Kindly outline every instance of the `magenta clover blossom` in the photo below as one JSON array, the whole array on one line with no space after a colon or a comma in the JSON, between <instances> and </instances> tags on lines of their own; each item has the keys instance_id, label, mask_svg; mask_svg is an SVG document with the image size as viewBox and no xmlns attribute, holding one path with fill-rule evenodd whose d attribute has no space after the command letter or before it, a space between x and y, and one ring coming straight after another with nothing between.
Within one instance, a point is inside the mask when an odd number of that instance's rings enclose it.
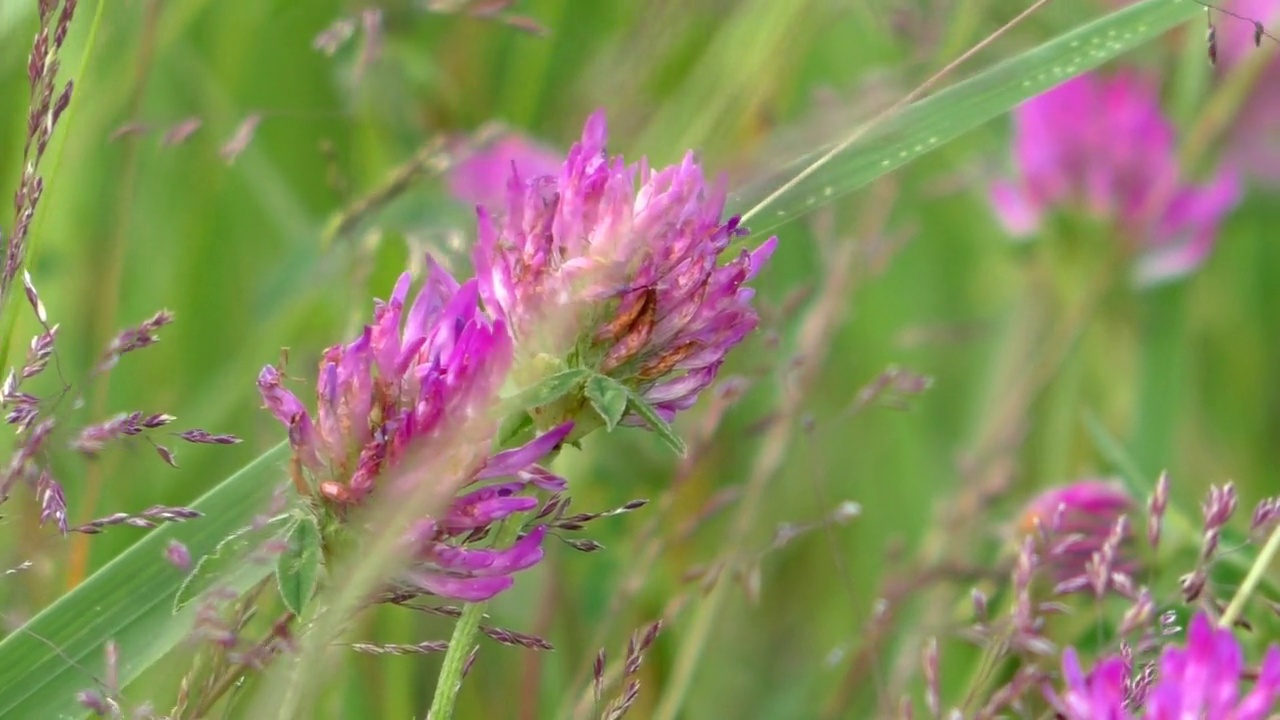
<instances>
[{"instance_id":1,"label":"magenta clover blossom","mask_svg":"<svg viewBox=\"0 0 1280 720\"><path fill-rule=\"evenodd\" d=\"M525 356L548 358L613 377L634 390L666 421L690 406L715 377L728 351L756 327L758 317L751 304L755 292L745 284L757 274L776 246L776 237L721 264L718 259L734 239L746 233L735 216L723 220L725 195L722 187L709 188L692 152L680 164L654 171L644 160L631 165L605 152L606 126L602 112L589 117L581 137L555 175L526 177L517 169L509 175L505 207L497 211L479 207L479 238L473 255L484 308L503 320Z\"/></svg>"},{"instance_id":2,"label":"magenta clover blossom","mask_svg":"<svg viewBox=\"0 0 1280 720\"><path fill-rule=\"evenodd\" d=\"M288 428L289 439L308 486L328 511L340 516L375 492L398 492L396 486L382 487L384 474L407 460L412 447L472 424L481 428L464 440L485 453L496 429L486 416L498 402L497 392L511 363L512 342L501 320L491 320L479 307L475 280L460 284L430 259L426 282L409 305L410 273L402 275L388 301L375 303L374 318L351 343L327 348L319 365L315 414L281 384L281 372L269 365L259 374L258 387L268 409ZM511 574L539 562L545 528L534 527L509 548L467 547L481 529L539 505L527 490L563 491L565 481L536 464L556 449L572 427L566 424L550 430L519 447L490 455L466 480L466 487L441 518L425 518L407 532L416 562L406 574L410 582L426 592L467 601L485 600L512 585ZM430 482L430 466L408 475L413 482Z\"/></svg>"},{"instance_id":3,"label":"magenta clover blossom","mask_svg":"<svg viewBox=\"0 0 1280 720\"><path fill-rule=\"evenodd\" d=\"M1164 648L1151 673L1135 673L1132 661L1121 656L1111 656L1100 661L1090 673L1083 672L1075 648L1068 648L1063 655L1064 690L1061 695L1048 690L1049 700L1066 720L1182 720L1191 718L1209 720L1264 720L1272 715L1280 698L1280 646L1269 646L1251 690L1242 695L1242 681L1246 675L1242 649L1230 629L1216 628L1205 614L1199 613L1192 620L1184 646L1170 645Z\"/></svg>"}]
</instances>

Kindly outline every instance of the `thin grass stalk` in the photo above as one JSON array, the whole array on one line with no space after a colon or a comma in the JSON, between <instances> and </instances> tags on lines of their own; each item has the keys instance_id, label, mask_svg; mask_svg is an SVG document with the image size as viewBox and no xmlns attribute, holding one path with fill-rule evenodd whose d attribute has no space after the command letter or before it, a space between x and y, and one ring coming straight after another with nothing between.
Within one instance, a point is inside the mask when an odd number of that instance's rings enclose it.
<instances>
[{"instance_id":1,"label":"thin grass stalk","mask_svg":"<svg viewBox=\"0 0 1280 720\"><path fill-rule=\"evenodd\" d=\"M475 647L480 624L489 602L471 602L464 605L461 616L457 621L437 681L432 703L427 716L428 720L451 720L462 683L463 675L473 648ZM496 534L495 547L504 547L516 539L523 516L514 516L503 521Z\"/></svg>"},{"instance_id":2,"label":"thin grass stalk","mask_svg":"<svg viewBox=\"0 0 1280 720\"><path fill-rule=\"evenodd\" d=\"M1235 594L1218 622L1219 627L1228 628L1232 627L1241 614L1245 604L1257 587L1263 576L1270 567L1280 549L1280 523L1272 531L1267 541Z\"/></svg>"},{"instance_id":3,"label":"thin grass stalk","mask_svg":"<svg viewBox=\"0 0 1280 720\"><path fill-rule=\"evenodd\" d=\"M710 592L698 606L677 654L675 668L653 717L658 720L674 720L678 715L698 667L709 636L731 583L729 568L737 559L736 549L742 548L753 525L769 484L783 466L794 430L813 382L818 378L834 334L851 311L849 300L856 276L854 265L860 245L852 240L834 244L833 255L825 263L827 270L821 291L799 330L795 353L806 359L791 382L779 387L779 405L773 422L763 440L752 467L726 547L731 549L722 563ZM887 180L868 202L869 209L859 235L868 238L879 234L887 221L896 185Z\"/></svg>"},{"instance_id":4,"label":"thin grass stalk","mask_svg":"<svg viewBox=\"0 0 1280 720\"><path fill-rule=\"evenodd\" d=\"M136 191L141 143L138 137L127 138L123 167L119 175L117 215L106 249L108 257L102 267L92 274L100 292L95 302L90 331L93 347L104 345L116 326L116 318L122 293L121 284L124 271L124 260ZM145 20L135 68L136 75L128 107L129 117L135 117L141 110L148 78L152 72L162 0L152 0L145 11ZM96 515L104 479L109 469L101 462L88 464L84 484L84 494L80 504L81 522L86 522ZM88 571L89 549L89 536L78 535L71 541L64 586L70 590L83 581ZM89 404L90 417L104 416L110 385L110 375L98 377Z\"/></svg>"},{"instance_id":5,"label":"thin grass stalk","mask_svg":"<svg viewBox=\"0 0 1280 720\"><path fill-rule=\"evenodd\" d=\"M1052 0L1039 0L1006 23L937 72L895 103L865 123L856 128L847 136L781 186L741 215L745 224L750 218L764 209L771 203L788 192L872 130L891 118L912 103L922 98L940 82L948 77L960 66L993 43L1000 37L1048 4Z\"/></svg>"}]
</instances>

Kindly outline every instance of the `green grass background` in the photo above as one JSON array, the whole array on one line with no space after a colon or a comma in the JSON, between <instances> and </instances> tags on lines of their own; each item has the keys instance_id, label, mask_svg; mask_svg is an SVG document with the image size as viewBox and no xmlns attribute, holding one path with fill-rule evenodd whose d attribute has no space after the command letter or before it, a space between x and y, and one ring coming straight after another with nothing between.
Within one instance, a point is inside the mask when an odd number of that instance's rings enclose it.
<instances>
[{"instance_id":1,"label":"green grass background","mask_svg":"<svg viewBox=\"0 0 1280 720\"><path fill-rule=\"evenodd\" d=\"M44 167L46 191L33 232L32 274L59 333L60 371L77 387L64 402L67 422L135 409L175 414L180 424L244 436L235 448L176 446L181 469L167 468L143 442L115 449L93 463L58 460L74 521L157 504L183 505L282 438L282 428L259 407L254 376L287 345L294 374L306 376L324 347L351 333L413 255L432 247L464 272L472 221L434 179L417 185L353 237L323 248L320 235L330 216L436 134L466 131L497 118L561 148L569 146L590 110L608 109L612 149L666 163L694 147L708 166L744 183L841 136L1021 9L1011 2L525 0L513 8L550 29L544 38L476 19L424 13L415 2L385 2L385 52L358 78L356 42L329 59L311 48L313 36L358 5L330 0L238 2L109 2L84 76L76 75L96 3L82 3L62 65L77 89ZM679 718L820 718L842 693L851 656L870 633L873 605L904 559L940 545L971 561L992 562L1006 546L1001 529L1035 488L1111 470L1080 419L1092 411L1151 474L1167 467L1189 512L1208 483L1235 479L1247 506L1272 490L1280 450L1280 249L1273 240L1280 213L1261 187L1231 216L1209 265L1187 282L1140 295L1117 289L1086 324L1078 345L1013 417L999 415L1035 357L1012 351L1060 328L1083 275L1060 270L1059 261L1090 269L1110 259L1104 234L1066 228L1060 254L1011 246L987 209L984 184L1007 167L1007 122L1000 120L929 156L881 185L824 207L841 242L894 240L898 249L880 269L861 251L846 306L803 401L783 470L768 485L747 548L766 548L780 523L813 523L846 499L862 503L864 515L849 524L805 535L761 558L758 598L734 588L715 620ZM635 532L656 509L602 521L591 532L608 550L584 556L552 542L550 558L491 609L498 624L547 636L558 649L543 656L487 643L461 697L460 717L557 717L573 679L592 663L601 632L613 661L621 658L628 634L684 598L645 663L635 717L649 717L669 684L702 591L686 574L725 555L735 504L687 529L717 492L743 484L780 394L792 388L798 330L830 268L809 217L777 229L781 247L759 282L766 323L727 368L757 381L723 423L713 449L681 486L669 490L676 460L642 433L598 434L562 461L581 511L676 493L658 531L670 542L621 613L606 612L622 579L637 572ZM56 598L75 577L69 542L36 525L32 499L22 493L5 506L0 557L6 568L31 559L34 567L0 583L6 622L16 624ZM439 658L350 656L323 704L330 717L423 717ZM34 2L5 1L0 6L0 186L16 183L25 128L26 58L35 25ZM946 587L924 630L905 619L874 655L877 670L853 681L844 717L869 717L893 705L923 632L949 633L967 582ZM939 538L937 518L978 482L964 469L990 426L1014 433L998 451L1008 486L962 536ZM1184 128L1196 122L1206 96L1197 35L1174 36L1122 62L1152 69L1166 66ZM128 357L105 379L80 383L112 334L165 306L177 314L158 346ZM856 392L892 364L933 376L935 385L905 412L880 407L844 414ZM982 55L980 66L1103 12L1085 3L1058 3ZM372 615L355 637L384 643L444 639L448 624L390 610ZM88 542L90 571L127 547L143 531L121 527ZM229 166L218 150L250 112L264 115L252 144ZM125 693L166 707L174 673L160 670ZM204 121L190 141L166 148L163 130L192 115ZM870 237L864 220L892 195L887 224ZM112 141L113 130L135 120L154 130ZM958 666L945 684L957 693L968 678ZM33 331L22 327L15 355ZM678 427L697 427L695 410Z\"/></svg>"}]
</instances>

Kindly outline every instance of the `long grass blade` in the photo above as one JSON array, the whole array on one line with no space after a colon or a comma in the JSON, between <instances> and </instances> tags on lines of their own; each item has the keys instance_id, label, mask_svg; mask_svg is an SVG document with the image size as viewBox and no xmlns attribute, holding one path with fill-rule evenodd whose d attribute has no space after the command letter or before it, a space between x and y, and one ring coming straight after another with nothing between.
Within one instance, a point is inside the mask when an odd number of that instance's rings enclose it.
<instances>
[{"instance_id":1,"label":"long grass blade","mask_svg":"<svg viewBox=\"0 0 1280 720\"><path fill-rule=\"evenodd\" d=\"M1192 0L1147 0L1102 17L909 106L881 123L853 130L854 141L845 140L814 151L792 162L787 168L729 201L731 210L742 214L755 233L763 233L851 192L1011 110L1024 101L1127 52L1205 11Z\"/></svg>"},{"instance_id":2,"label":"long grass blade","mask_svg":"<svg viewBox=\"0 0 1280 720\"><path fill-rule=\"evenodd\" d=\"M113 640L119 651L118 680L123 687L183 641L192 626L196 603L175 614L173 610L174 598L184 580L184 573L164 561L164 550L172 539L185 544L194 559L213 552L220 542L264 511L283 477L287 445L282 443L249 464L196 501L193 507L204 515L198 519L156 529L81 584L0 642L0 718L59 718L84 716L88 711L77 702L75 693L94 688L105 672L104 646ZM246 563L224 584L244 591L274 571L273 565Z\"/></svg>"}]
</instances>

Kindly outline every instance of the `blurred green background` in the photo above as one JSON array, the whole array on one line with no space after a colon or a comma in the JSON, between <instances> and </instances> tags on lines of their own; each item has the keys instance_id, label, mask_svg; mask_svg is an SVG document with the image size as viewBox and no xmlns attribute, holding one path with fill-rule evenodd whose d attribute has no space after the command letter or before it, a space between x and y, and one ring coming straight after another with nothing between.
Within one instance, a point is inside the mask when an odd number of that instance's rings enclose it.
<instances>
[{"instance_id":1,"label":"blurred green background","mask_svg":"<svg viewBox=\"0 0 1280 720\"><path fill-rule=\"evenodd\" d=\"M1035 488L1112 471L1082 422L1090 413L1132 452L1147 473L1170 469L1177 501L1191 509L1208 482L1237 481L1246 507L1269 490L1280 455L1280 250L1274 240L1280 209L1261 187L1233 214L1207 267L1184 283L1141 294L1118 288L1085 319L1051 251L1013 246L988 211L984 186L1008 168L1008 121L998 121L859 193L778 229L780 248L759 282L763 326L727 368L752 384L688 468L644 433L599 434L561 460L578 511L603 510L641 496L655 501L641 512L597 522L590 534L608 549L586 556L553 542L549 559L491 607L496 624L547 637L557 650L542 654L487 643L461 694L460 717L562 717L582 696L600 645L618 663L630 632L665 614L668 624L645 660L634 718L654 717L664 692L688 682L681 718L864 717L886 713L906 691L925 634L949 634L965 615L959 603L975 580L961 568L926 608L899 604L893 621L873 619L876 603L921 557L989 568L1007 549L1006 527ZM565 149L595 107L608 109L612 150L670 163L689 147L740 186L840 137L1023 8L1005 1L525 0L510 9L548 29L542 36L493 20L425 11L422 3L383 1L381 51L366 63L361 32L329 58L311 45L326 26L365 7L335 0L234 2L135 0L106 3L94 52L80 75L84 44L98 4L82 3L62 62L77 91L44 166L46 188L34 229L30 270L59 332L60 370L84 405L63 402L67 424L134 409L175 414L181 426L238 434L247 441L230 449L173 444L181 469L167 468L143 442L122 445L90 463L59 459L73 522L156 504L183 505L283 438L282 428L259 407L254 376L289 346L293 374L306 377L324 347L350 334L409 261L430 249L464 273L472 216L429 177L347 237L325 248L320 237L333 214L379 183L422 144L497 120ZM4 568L31 559L33 568L0 584L6 626L15 627L144 532L122 527L86 541L37 527L33 500L24 493L7 503L0 544ZM350 656L324 704L329 717L424 717L439 658ZM0 187L17 183L25 127L26 60L35 26L35 0L0 2ZM1207 90L1199 30L1171 36L1123 63L1170 70L1168 85L1182 125L1195 123ZM761 551L724 598L695 667L679 668L675 658L695 631L703 589L695 572L723 557L740 521L747 533L735 552ZM157 346L127 357L108 377L81 383L110 337L165 307L178 317ZM983 54L973 70L1104 12L1102 6L1059 2ZM447 622L391 610L373 614L356 638L409 643L448 637ZM881 401L857 410L855 395L893 365L933 377L933 387L898 410ZM861 503L863 515L843 525L828 524L765 553L781 523L820 524L845 499ZM754 499L739 494L776 433L786 433L786 458ZM175 677L161 670L125 694L167 708ZM219 151L249 114L263 118L246 150L228 164ZM203 123L185 143L167 146L164 132L191 116ZM694 436L707 425L710 396L677 425ZM1074 231L1080 254L1110 257L1099 236ZM15 354L35 331L24 318ZM129 122L151 129L113 138ZM61 384L47 375L41 389L53 395Z\"/></svg>"}]
</instances>

